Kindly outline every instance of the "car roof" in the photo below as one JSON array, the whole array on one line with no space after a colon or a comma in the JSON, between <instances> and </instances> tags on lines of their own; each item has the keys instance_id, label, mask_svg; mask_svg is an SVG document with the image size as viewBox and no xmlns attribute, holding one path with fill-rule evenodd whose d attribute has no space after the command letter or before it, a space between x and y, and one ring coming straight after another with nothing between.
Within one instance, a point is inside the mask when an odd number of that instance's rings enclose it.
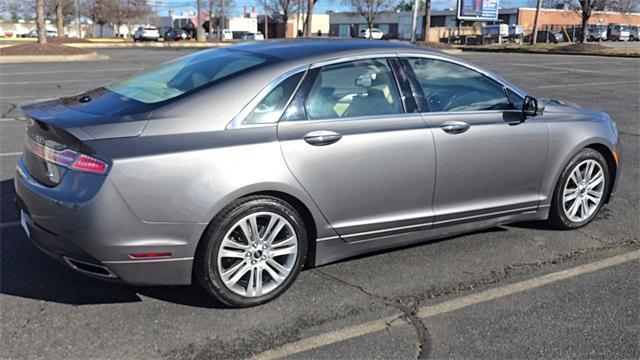
<instances>
[{"instance_id":1,"label":"car roof","mask_svg":"<svg viewBox=\"0 0 640 360\"><path fill-rule=\"evenodd\" d=\"M396 41L364 40L350 39L289 39L287 40L267 40L257 43L242 44L230 46L227 48L238 50L257 53L283 60L286 62L309 62L326 60L339 56L362 55L399 52L399 51L440 52L435 50Z\"/></svg>"}]
</instances>

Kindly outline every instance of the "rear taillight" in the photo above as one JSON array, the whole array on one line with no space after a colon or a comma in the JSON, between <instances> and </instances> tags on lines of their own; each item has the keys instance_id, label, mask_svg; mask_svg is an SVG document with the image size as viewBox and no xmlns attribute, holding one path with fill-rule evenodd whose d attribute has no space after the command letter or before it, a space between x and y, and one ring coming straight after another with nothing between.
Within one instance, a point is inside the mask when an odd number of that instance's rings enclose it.
<instances>
[{"instance_id":1,"label":"rear taillight","mask_svg":"<svg viewBox=\"0 0 640 360\"><path fill-rule=\"evenodd\" d=\"M48 162L62 166L73 170L99 174L104 174L107 169L107 164L99 159L86 155L70 149L57 150L46 146L36 142L30 138L26 138L26 146L32 153Z\"/></svg>"}]
</instances>

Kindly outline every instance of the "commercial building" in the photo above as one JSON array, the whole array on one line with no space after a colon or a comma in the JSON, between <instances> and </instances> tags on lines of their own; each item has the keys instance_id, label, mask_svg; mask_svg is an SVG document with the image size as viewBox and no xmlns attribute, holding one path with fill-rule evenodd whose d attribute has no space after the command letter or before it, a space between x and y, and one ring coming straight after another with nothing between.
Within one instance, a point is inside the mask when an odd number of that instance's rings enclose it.
<instances>
[{"instance_id":1,"label":"commercial building","mask_svg":"<svg viewBox=\"0 0 640 360\"><path fill-rule=\"evenodd\" d=\"M374 22L374 27L378 28L384 32L386 37L392 39L411 39L413 13L409 11L388 11L380 14ZM366 29L368 25L364 17L352 12L329 12L329 20L330 26L329 35L337 37L357 37L360 30ZM451 29L460 26L480 26L468 21L461 22L457 17L456 10L446 10L444 11L433 11L431 17L429 40L434 41L441 39L444 33L448 33ZM535 8L508 8L506 9L499 9L497 21L483 23L488 25L499 24L520 25L524 27L526 35L532 31ZM548 26L560 27L565 26L577 26L581 24L581 18L579 13L571 10L547 9L542 9L539 23L541 28ZM640 13L599 12L594 11L588 23L595 24L619 24L640 25ZM424 21L424 14L418 17L417 35L418 39L424 39L423 27Z\"/></svg>"}]
</instances>

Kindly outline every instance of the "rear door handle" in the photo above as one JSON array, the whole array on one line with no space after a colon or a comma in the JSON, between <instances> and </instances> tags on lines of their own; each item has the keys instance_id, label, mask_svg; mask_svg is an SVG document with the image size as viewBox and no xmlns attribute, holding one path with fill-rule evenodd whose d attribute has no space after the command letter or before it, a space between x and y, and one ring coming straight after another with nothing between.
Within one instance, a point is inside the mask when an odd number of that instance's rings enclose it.
<instances>
[{"instance_id":1,"label":"rear door handle","mask_svg":"<svg viewBox=\"0 0 640 360\"><path fill-rule=\"evenodd\" d=\"M466 132L470 127L471 126L467 123L459 121L448 121L450 122L446 122L441 125L442 130L448 133L453 134L457 134Z\"/></svg>"},{"instance_id":2,"label":"rear door handle","mask_svg":"<svg viewBox=\"0 0 640 360\"><path fill-rule=\"evenodd\" d=\"M304 136L304 140L308 143L315 146L323 146L332 144L338 141L342 138L342 135L336 132L324 130L314 131L308 133Z\"/></svg>"}]
</instances>

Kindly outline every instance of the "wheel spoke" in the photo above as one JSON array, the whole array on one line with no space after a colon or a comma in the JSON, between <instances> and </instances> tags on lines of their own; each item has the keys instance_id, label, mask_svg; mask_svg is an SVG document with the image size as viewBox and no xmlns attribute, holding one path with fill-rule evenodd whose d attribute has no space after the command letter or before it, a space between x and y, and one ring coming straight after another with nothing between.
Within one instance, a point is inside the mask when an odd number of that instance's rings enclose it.
<instances>
[{"instance_id":1,"label":"wheel spoke","mask_svg":"<svg viewBox=\"0 0 640 360\"><path fill-rule=\"evenodd\" d=\"M247 245L239 243L229 238L227 238L223 241L222 246L223 248L227 248L243 250L247 249L249 247L248 243Z\"/></svg>"},{"instance_id":2,"label":"wheel spoke","mask_svg":"<svg viewBox=\"0 0 640 360\"><path fill-rule=\"evenodd\" d=\"M225 258L244 258L244 252L235 251L223 249L221 250L220 251L220 257Z\"/></svg>"},{"instance_id":3,"label":"wheel spoke","mask_svg":"<svg viewBox=\"0 0 640 360\"><path fill-rule=\"evenodd\" d=\"M599 171L593 179L587 184L587 188L590 190L594 188L604 181L604 175L602 171Z\"/></svg>"},{"instance_id":4,"label":"wheel spoke","mask_svg":"<svg viewBox=\"0 0 640 360\"><path fill-rule=\"evenodd\" d=\"M295 246L283 247L285 248L279 248L275 250L272 250L270 253L271 256L274 257L293 254L297 252L297 246L293 245Z\"/></svg>"},{"instance_id":5,"label":"wheel spoke","mask_svg":"<svg viewBox=\"0 0 640 360\"><path fill-rule=\"evenodd\" d=\"M292 236L282 241L276 243L272 243L271 246L274 250L275 249L296 244L297 238L294 236Z\"/></svg>"},{"instance_id":6,"label":"wheel spoke","mask_svg":"<svg viewBox=\"0 0 640 360\"><path fill-rule=\"evenodd\" d=\"M595 162L588 162L586 167L585 172L584 180L588 182L591 178L592 172L595 166Z\"/></svg>"},{"instance_id":7,"label":"wheel spoke","mask_svg":"<svg viewBox=\"0 0 640 360\"><path fill-rule=\"evenodd\" d=\"M581 218L583 219L588 217L590 215L589 212L589 206L588 201L586 197L583 197L582 200Z\"/></svg>"},{"instance_id":8,"label":"wheel spoke","mask_svg":"<svg viewBox=\"0 0 640 360\"><path fill-rule=\"evenodd\" d=\"M255 267L251 267L250 271L249 280L247 284L246 293L249 296L255 296L256 289L255 288L254 282L255 276Z\"/></svg>"},{"instance_id":9,"label":"wheel spoke","mask_svg":"<svg viewBox=\"0 0 640 360\"><path fill-rule=\"evenodd\" d=\"M250 228L248 226L247 221L243 219L243 220L238 223L239 228L240 227L245 238L249 244L253 241Z\"/></svg>"},{"instance_id":10,"label":"wheel spoke","mask_svg":"<svg viewBox=\"0 0 640 360\"><path fill-rule=\"evenodd\" d=\"M236 285L236 284L247 272L251 270L252 267L248 264L246 263L242 263L246 266L241 267L226 283L227 286L231 288Z\"/></svg>"},{"instance_id":11,"label":"wheel spoke","mask_svg":"<svg viewBox=\"0 0 640 360\"><path fill-rule=\"evenodd\" d=\"M259 239L259 234L257 224L257 216L253 216L249 218L250 228L251 229L252 237L251 241L258 241Z\"/></svg>"},{"instance_id":12,"label":"wheel spoke","mask_svg":"<svg viewBox=\"0 0 640 360\"><path fill-rule=\"evenodd\" d=\"M288 270L274 260L269 260L265 265L265 269L276 283L278 285L286 279L286 275L290 272ZM284 273L281 276L280 272Z\"/></svg>"},{"instance_id":13,"label":"wheel spoke","mask_svg":"<svg viewBox=\"0 0 640 360\"><path fill-rule=\"evenodd\" d=\"M268 235L265 240L266 243L270 245L284 227L286 224L282 221L278 221L278 223L274 226L272 230Z\"/></svg>"},{"instance_id":14,"label":"wheel spoke","mask_svg":"<svg viewBox=\"0 0 640 360\"><path fill-rule=\"evenodd\" d=\"M262 282L262 278L263 268L260 266L256 268L256 275L255 280L256 284L255 289L255 296L261 296L262 294L262 287L263 283Z\"/></svg>"},{"instance_id":15,"label":"wheel spoke","mask_svg":"<svg viewBox=\"0 0 640 360\"><path fill-rule=\"evenodd\" d=\"M576 214L579 208L581 203L580 199L576 199L573 203L568 211L570 217L574 217Z\"/></svg>"},{"instance_id":16,"label":"wheel spoke","mask_svg":"<svg viewBox=\"0 0 640 360\"><path fill-rule=\"evenodd\" d=\"M563 203L567 203L569 201L576 199L577 195L578 196L575 190L569 190L571 191L565 190L564 196L563 199Z\"/></svg>"}]
</instances>

